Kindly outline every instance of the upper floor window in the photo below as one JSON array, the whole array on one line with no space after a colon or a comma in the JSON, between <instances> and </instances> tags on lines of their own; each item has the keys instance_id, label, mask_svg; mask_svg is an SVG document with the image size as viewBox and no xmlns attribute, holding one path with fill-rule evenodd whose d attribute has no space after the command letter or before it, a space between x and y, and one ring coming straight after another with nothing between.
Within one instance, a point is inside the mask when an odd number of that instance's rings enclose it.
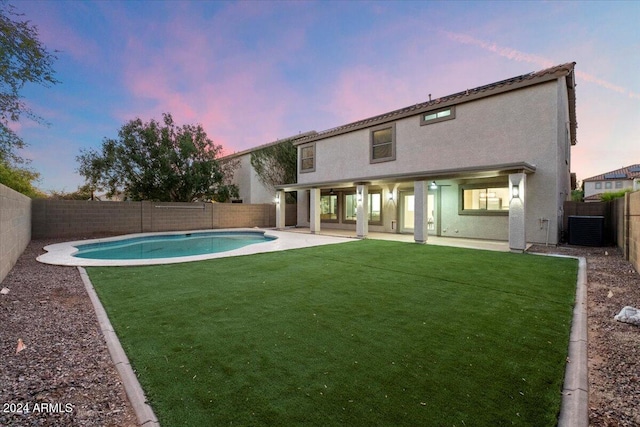
<instances>
[{"instance_id":1,"label":"upper floor window","mask_svg":"<svg viewBox=\"0 0 640 427\"><path fill-rule=\"evenodd\" d=\"M607 181L606 183L605 181L605 189L611 189L612 187L612 183L611 181Z\"/></svg>"},{"instance_id":2,"label":"upper floor window","mask_svg":"<svg viewBox=\"0 0 640 427\"><path fill-rule=\"evenodd\" d=\"M395 129L395 124L385 125L372 128L370 132L370 162L375 163L395 160L395 156L396 152L395 147L396 134Z\"/></svg>"},{"instance_id":3,"label":"upper floor window","mask_svg":"<svg viewBox=\"0 0 640 427\"><path fill-rule=\"evenodd\" d=\"M300 172L302 173L307 172L311 172L315 171L315 144L309 144L300 147Z\"/></svg>"},{"instance_id":4,"label":"upper floor window","mask_svg":"<svg viewBox=\"0 0 640 427\"><path fill-rule=\"evenodd\" d=\"M600 182L596 182L595 185L595 189L602 189L602 183Z\"/></svg>"},{"instance_id":5,"label":"upper floor window","mask_svg":"<svg viewBox=\"0 0 640 427\"><path fill-rule=\"evenodd\" d=\"M442 108L442 109L430 111L422 114L420 120L420 125L426 125L443 121L450 120L455 118L455 107L453 106Z\"/></svg>"},{"instance_id":6,"label":"upper floor window","mask_svg":"<svg viewBox=\"0 0 640 427\"><path fill-rule=\"evenodd\" d=\"M620 189L623 188L623 182L621 181L616 181L615 183L615 187L616 189Z\"/></svg>"}]
</instances>

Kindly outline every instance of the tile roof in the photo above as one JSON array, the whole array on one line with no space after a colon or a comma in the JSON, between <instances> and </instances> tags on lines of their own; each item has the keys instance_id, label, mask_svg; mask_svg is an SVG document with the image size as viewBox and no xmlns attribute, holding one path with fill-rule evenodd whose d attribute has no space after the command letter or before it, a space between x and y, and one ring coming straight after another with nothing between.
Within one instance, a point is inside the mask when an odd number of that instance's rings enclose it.
<instances>
[{"instance_id":1,"label":"tile roof","mask_svg":"<svg viewBox=\"0 0 640 427\"><path fill-rule=\"evenodd\" d=\"M617 180L625 179L628 180L638 178L640 178L640 164L635 164L629 166L588 178L587 178L582 181L587 182L594 181Z\"/></svg>"},{"instance_id":2,"label":"tile roof","mask_svg":"<svg viewBox=\"0 0 640 427\"><path fill-rule=\"evenodd\" d=\"M265 148L279 144L286 141L290 141L294 142L300 139L315 135L318 132L312 131L302 133L285 138L284 138L258 146L223 156L216 160L228 160L236 158Z\"/></svg>"},{"instance_id":3,"label":"tile roof","mask_svg":"<svg viewBox=\"0 0 640 427\"><path fill-rule=\"evenodd\" d=\"M360 129L414 115L440 107L457 104L513 90L556 79L566 76L569 95L569 104L571 128L571 142L574 146L576 142L576 131L577 125L575 111L575 83L573 71L576 63L570 62L539 71L533 72L453 94L424 102L365 119L322 131L298 140L293 144L297 145L312 141L323 139L327 137Z\"/></svg>"}]
</instances>

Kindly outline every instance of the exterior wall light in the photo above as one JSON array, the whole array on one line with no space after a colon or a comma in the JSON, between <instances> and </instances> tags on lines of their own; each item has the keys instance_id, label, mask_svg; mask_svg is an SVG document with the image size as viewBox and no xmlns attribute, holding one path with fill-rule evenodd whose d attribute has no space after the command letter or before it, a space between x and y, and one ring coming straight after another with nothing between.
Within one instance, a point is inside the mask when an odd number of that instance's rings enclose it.
<instances>
[{"instance_id":1,"label":"exterior wall light","mask_svg":"<svg viewBox=\"0 0 640 427\"><path fill-rule=\"evenodd\" d=\"M275 197L274 202L277 204L281 203L280 202L280 196L278 193Z\"/></svg>"},{"instance_id":2,"label":"exterior wall light","mask_svg":"<svg viewBox=\"0 0 640 427\"><path fill-rule=\"evenodd\" d=\"M394 200L394 196L393 191L389 191L387 195L388 201L392 202Z\"/></svg>"},{"instance_id":3,"label":"exterior wall light","mask_svg":"<svg viewBox=\"0 0 640 427\"><path fill-rule=\"evenodd\" d=\"M438 187L435 181L431 181L433 182L430 185L430 189L433 190L437 190Z\"/></svg>"},{"instance_id":4,"label":"exterior wall light","mask_svg":"<svg viewBox=\"0 0 640 427\"><path fill-rule=\"evenodd\" d=\"M519 189L519 185L513 185L511 195L512 193L512 198L517 199L521 198L520 197Z\"/></svg>"},{"instance_id":5,"label":"exterior wall light","mask_svg":"<svg viewBox=\"0 0 640 427\"><path fill-rule=\"evenodd\" d=\"M357 200L358 202L362 202L363 198L362 195L362 191L360 190L358 190L357 195Z\"/></svg>"}]
</instances>

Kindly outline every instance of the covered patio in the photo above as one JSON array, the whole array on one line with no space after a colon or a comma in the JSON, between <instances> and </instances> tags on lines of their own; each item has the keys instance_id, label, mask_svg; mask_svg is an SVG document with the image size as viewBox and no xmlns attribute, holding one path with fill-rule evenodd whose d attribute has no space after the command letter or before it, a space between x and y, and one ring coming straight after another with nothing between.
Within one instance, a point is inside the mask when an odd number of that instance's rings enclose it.
<instances>
[{"instance_id":1,"label":"covered patio","mask_svg":"<svg viewBox=\"0 0 640 427\"><path fill-rule=\"evenodd\" d=\"M312 234L325 234L364 238L377 238L456 246L474 247L477 241L499 241L499 246L515 252L521 252L527 249L525 230L525 190L528 175L535 173L536 167L525 162L519 163L386 176L366 177L356 180L284 185L276 187L276 229L284 229L285 217L284 201L287 192L298 192L298 226ZM491 197L496 198L495 207L485 205L484 210L462 210L474 195L484 204ZM467 229L459 232L455 221Z\"/></svg>"}]
</instances>

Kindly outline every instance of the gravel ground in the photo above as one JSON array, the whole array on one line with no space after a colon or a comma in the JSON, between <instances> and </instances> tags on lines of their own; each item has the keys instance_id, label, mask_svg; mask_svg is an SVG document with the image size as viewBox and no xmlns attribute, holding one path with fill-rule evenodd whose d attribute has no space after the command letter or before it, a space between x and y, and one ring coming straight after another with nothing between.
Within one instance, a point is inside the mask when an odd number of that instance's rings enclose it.
<instances>
[{"instance_id":1,"label":"gravel ground","mask_svg":"<svg viewBox=\"0 0 640 427\"><path fill-rule=\"evenodd\" d=\"M618 248L592 248L572 246L548 247L535 246L529 251L553 253L583 257L587 258L587 290L589 397L589 415L590 425L599 427L640 426L640 327L616 321L614 317L626 305L640 308L640 276L622 256Z\"/></svg>"},{"instance_id":2,"label":"gravel ground","mask_svg":"<svg viewBox=\"0 0 640 427\"><path fill-rule=\"evenodd\" d=\"M138 425L109 355L92 307L76 268L41 265L35 259L46 245L63 240L33 240L1 285L10 292L0 297L0 426L109 426L128 427ZM598 427L640 426L640 327L617 322L613 318L625 304L640 308L640 276L615 248L554 247L534 246L531 251L587 257L588 292L589 412L590 425ZM18 339L22 339L27 348L16 354ZM28 414L14 413L28 404Z\"/></svg>"},{"instance_id":3,"label":"gravel ground","mask_svg":"<svg viewBox=\"0 0 640 427\"><path fill-rule=\"evenodd\" d=\"M121 427L136 426L137 422L109 354L92 306L76 268L44 265L34 259L43 252L42 247L57 241L33 240L0 286L9 289L9 294L0 295L0 426L108 426ZM22 339L27 348L16 354L18 339ZM24 408L30 411L26 414L15 413Z\"/></svg>"}]
</instances>

